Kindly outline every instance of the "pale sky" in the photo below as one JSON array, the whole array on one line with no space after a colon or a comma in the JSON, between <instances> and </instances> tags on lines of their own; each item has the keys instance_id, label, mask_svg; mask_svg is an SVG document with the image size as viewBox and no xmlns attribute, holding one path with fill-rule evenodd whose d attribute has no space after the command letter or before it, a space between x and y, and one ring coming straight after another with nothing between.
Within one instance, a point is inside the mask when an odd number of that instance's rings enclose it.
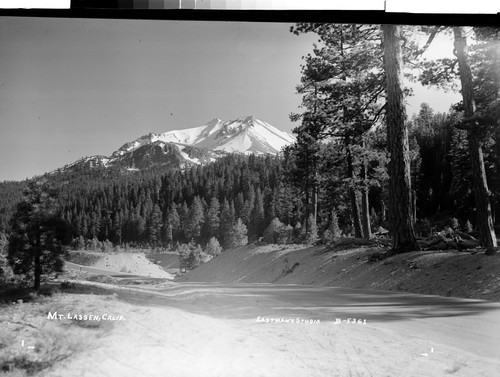
<instances>
[{"instance_id":1,"label":"pale sky","mask_svg":"<svg viewBox=\"0 0 500 377\"><path fill-rule=\"evenodd\" d=\"M150 132L159 133L170 130L199 126L215 118L229 120L248 115L253 115L284 131L289 131L296 126L289 121L289 113L297 112L301 99L294 89L300 81L301 57L312 51L313 35L295 36L289 32L290 24L274 23L210 22L143 20L60 19L2 17L0 23L0 180L21 180L53 170L82 157L99 154L108 156L122 145ZM417 89L409 102L408 113L418 112L420 102L427 101L436 111L447 111L456 96Z\"/></svg>"}]
</instances>

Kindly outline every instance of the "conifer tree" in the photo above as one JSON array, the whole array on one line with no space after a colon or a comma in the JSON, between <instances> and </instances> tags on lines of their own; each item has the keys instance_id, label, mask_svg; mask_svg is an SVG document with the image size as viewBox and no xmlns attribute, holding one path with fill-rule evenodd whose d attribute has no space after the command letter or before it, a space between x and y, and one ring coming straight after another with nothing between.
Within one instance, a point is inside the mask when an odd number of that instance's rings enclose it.
<instances>
[{"instance_id":1,"label":"conifer tree","mask_svg":"<svg viewBox=\"0 0 500 377\"><path fill-rule=\"evenodd\" d=\"M389 171L389 212L390 228L393 238L392 253L400 253L419 249L415 236L412 206L412 193L410 171L408 131L406 121L406 114L402 84L402 76L401 27L396 25L381 25L384 37L384 60L386 79L386 85L387 107L386 114L388 151L390 156Z\"/></svg>"},{"instance_id":2,"label":"conifer tree","mask_svg":"<svg viewBox=\"0 0 500 377\"><path fill-rule=\"evenodd\" d=\"M254 208L253 209L251 219L251 232L256 240L261 237L265 228L265 224L264 222L265 218L265 214L263 198L260 188L259 187L256 191Z\"/></svg>"},{"instance_id":3,"label":"conifer tree","mask_svg":"<svg viewBox=\"0 0 500 377\"><path fill-rule=\"evenodd\" d=\"M228 248L235 248L246 245L248 242L247 232L247 228L240 218L238 218L232 228L228 245Z\"/></svg>"},{"instance_id":4,"label":"conifer tree","mask_svg":"<svg viewBox=\"0 0 500 377\"><path fill-rule=\"evenodd\" d=\"M480 131L472 118L475 114L476 108L471 70L469 65L467 53L467 42L461 27L454 27L454 45L458 61L461 84L461 89L466 120L471 123L467 126L469 149L471 160L478 226L481 244L487 247L497 247L497 241L493 225L491 205L489 198L490 194L487 183L481 139L478 135Z\"/></svg>"},{"instance_id":5,"label":"conifer tree","mask_svg":"<svg viewBox=\"0 0 500 377\"><path fill-rule=\"evenodd\" d=\"M209 239L213 238L218 236L219 232L220 218L220 206L219 201L216 197L212 197L210 201L210 205L207 214L205 222L205 226L207 230L206 235Z\"/></svg>"},{"instance_id":6,"label":"conifer tree","mask_svg":"<svg viewBox=\"0 0 500 377\"><path fill-rule=\"evenodd\" d=\"M164 232L166 241L170 243L174 241L177 238L180 231L180 218L175 204L171 203L166 217L166 221L164 225Z\"/></svg>"},{"instance_id":7,"label":"conifer tree","mask_svg":"<svg viewBox=\"0 0 500 377\"><path fill-rule=\"evenodd\" d=\"M54 271L62 271L63 262L61 258L66 246L71 242L71 231L68 224L57 215L54 206L55 202L54 197L56 193L43 182L39 181L30 184L25 194L25 199L17 205L17 209L11 221L11 231L8 248L8 261L16 274L22 274L33 278L35 291L39 289L42 275Z\"/></svg>"},{"instance_id":8,"label":"conifer tree","mask_svg":"<svg viewBox=\"0 0 500 377\"><path fill-rule=\"evenodd\" d=\"M344 150L345 177L348 189L352 216L356 237L370 237L368 191L366 161L358 162L359 158L354 152L355 147L364 147L363 138L380 120L384 107L382 99L384 92L384 71L382 65L382 52L380 48L380 28L375 25L317 24L301 23L291 28L294 34L313 32L319 36L319 45L315 45L313 53L306 56L302 71L301 85L297 87L298 93L303 94L302 107L306 109L305 113L292 115L291 120L302 120L302 124L296 130L299 142L302 138L308 145L313 146L314 141L329 138L341 140ZM316 190L317 185L313 179L309 179L312 183L312 207L316 207L318 194ZM302 159L315 161L314 148L302 148L306 153ZM314 210L306 212L306 223L309 214L318 212ZM306 142L309 137L312 142Z\"/></svg>"},{"instance_id":9,"label":"conifer tree","mask_svg":"<svg viewBox=\"0 0 500 377\"><path fill-rule=\"evenodd\" d=\"M210 255L215 256L219 255L222 251L222 247L220 246L219 242L216 237L211 237L206 247L205 252Z\"/></svg>"},{"instance_id":10,"label":"conifer tree","mask_svg":"<svg viewBox=\"0 0 500 377\"><path fill-rule=\"evenodd\" d=\"M456 127L466 131L476 211L477 227L479 231L481 245L488 247L496 247L497 241L493 226L492 211L483 150L485 138L485 134L493 134L500 118L500 104L498 100L500 92L500 57L498 51L499 31L487 28L476 28L469 31L475 33L476 45L472 48L468 47L465 29L458 27L452 27L453 35L453 49L456 59L442 59L424 62L424 69L419 77L420 81L426 85L435 85L453 88L452 82L454 78L459 77L462 96L462 104L457 107L464 112L464 120L456 123ZM497 149L500 136L500 129L497 140Z\"/></svg>"},{"instance_id":11,"label":"conifer tree","mask_svg":"<svg viewBox=\"0 0 500 377\"><path fill-rule=\"evenodd\" d=\"M158 243L161 237L161 231L163 223L162 222L162 213L158 205L155 204L151 212L147 223L148 241L154 244Z\"/></svg>"},{"instance_id":12,"label":"conifer tree","mask_svg":"<svg viewBox=\"0 0 500 377\"><path fill-rule=\"evenodd\" d=\"M225 198L222 207L220 221L219 232L221 239L221 244L224 249L230 248L232 240L232 233L235 222L234 207L233 203L229 204L230 203Z\"/></svg>"},{"instance_id":13,"label":"conifer tree","mask_svg":"<svg viewBox=\"0 0 500 377\"><path fill-rule=\"evenodd\" d=\"M191 241L198 240L200 236L201 232L201 228L204 221L204 215L202 203L199 196L195 196L191 205L187 219L187 223L185 227L185 232L187 239Z\"/></svg>"}]
</instances>

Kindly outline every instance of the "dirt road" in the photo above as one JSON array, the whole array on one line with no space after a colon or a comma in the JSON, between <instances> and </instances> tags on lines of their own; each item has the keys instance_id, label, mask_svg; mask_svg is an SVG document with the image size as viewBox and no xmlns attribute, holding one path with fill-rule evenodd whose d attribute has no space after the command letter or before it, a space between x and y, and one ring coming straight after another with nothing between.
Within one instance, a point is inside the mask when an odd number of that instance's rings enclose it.
<instances>
[{"instance_id":1,"label":"dirt road","mask_svg":"<svg viewBox=\"0 0 500 377\"><path fill-rule=\"evenodd\" d=\"M78 356L59 365L47 375L54 376L72 375L85 376L361 376L494 376L500 369L500 304L469 300L365 290L266 284L171 284L168 288L123 288L115 290L115 298L93 296L93 301L102 299L108 313L124 316L127 320L116 322L110 332Z\"/></svg>"}]
</instances>

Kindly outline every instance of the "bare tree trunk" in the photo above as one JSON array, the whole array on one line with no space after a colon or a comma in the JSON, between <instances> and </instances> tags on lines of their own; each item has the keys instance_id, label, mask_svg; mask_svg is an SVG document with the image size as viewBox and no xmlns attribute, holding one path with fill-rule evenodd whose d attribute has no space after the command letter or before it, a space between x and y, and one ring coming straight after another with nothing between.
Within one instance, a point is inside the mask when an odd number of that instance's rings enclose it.
<instances>
[{"instance_id":1,"label":"bare tree trunk","mask_svg":"<svg viewBox=\"0 0 500 377\"><path fill-rule=\"evenodd\" d=\"M316 183L313 186L312 206L313 214L314 221L317 222L318 206L318 191L319 189Z\"/></svg>"},{"instance_id":2,"label":"bare tree trunk","mask_svg":"<svg viewBox=\"0 0 500 377\"><path fill-rule=\"evenodd\" d=\"M477 223L480 235L480 242L483 247L497 247L496 237L493 226L492 212L489 198L490 194L487 183L481 142L472 126L467 129L469 150L471 160L473 181L477 218ZM453 27L455 52L458 60L462 96L466 119L471 118L476 111L473 93L472 76L467 56L467 43L461 27Z\"/></svg>"},{"instance_id":3,"label":"bare tree trunk","mask_svg":"<svg viewBox=\"0 0 500 377\"><path fill-rule=\"evenodd\" d=\"M414 224L416 223L417 217L417 194L415 190L412 190L412 219Z\"/></svg>"},{"instance_id":4,"label":"bare tree trunk","mask_svg":"<svg viewBox=\"0 0 500 377\"><path fill-rule=\"evenodd\" d=\"M362 220L363 234L364 238L368 240L372 237L370 224L369 199L369 188L367 180L367 163L366 158L363 157L363 162L361 168L361 179L363 182L361 193L362 215ZM362 146L365 149L365 142L363 139Z\"/></svg>"},{"instance_id":5,"label":"bare tree trunk","mask_svg":"<svg viewBox=\"0 0 500 377\"><path fill-rule=\"evenodd\" d=\"M401 37L400 26L394 25L383 25L382 29L384 37L384 61L386 80L387 108L386 112L388 139L388 150L390 155L389 170L389 220L390 228L393 238L392 253L400 253L419 249L415 235L412 214L411 183L409 150L408 131L406 123L406 113L402 88L402 55L400 43Z\"/></svg>"},{"instance_id":6,"label":"bare tree trunk","mask_svg":"<svg viewBox=\"0 0 500 377\"><path fill-rule=\"evenodd\" d=\"M351 204L351 212L352 216L355 235L356 238L362 238L363 236L361 220L360 212L358 204L358 196L356 191L354 187L349 188L349 193ZM351 148L348 140L346 143L346 147L347 173L348 177L354 181L355 178Z\"/></svg>"}]
</instances>

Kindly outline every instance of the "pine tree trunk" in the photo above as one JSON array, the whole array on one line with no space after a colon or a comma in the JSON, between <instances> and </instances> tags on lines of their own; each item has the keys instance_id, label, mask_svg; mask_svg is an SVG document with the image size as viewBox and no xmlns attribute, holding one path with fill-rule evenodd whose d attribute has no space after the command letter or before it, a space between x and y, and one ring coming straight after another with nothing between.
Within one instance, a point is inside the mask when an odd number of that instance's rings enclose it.
<instances>
[{"instance_id":1,"label":"pine tree trunk","mask_svg":"<svg viewBox=\"0 0 500 377\"><path fill-rule=\"evenodd\" d=\"M490 194L488 189L482 149L480 141L474 129L470 128L467 131L468 134L469 150L471 160L473 181L477 218L477 224L480 236L480 242L483 247L496 247L497 243L492 220L492 212L489 198ZM463 35L461 27L453 27L455 52L458 60L462 96L466 119L472 117L476 109L473 95L472 76L467 57L467 46L466 39Z\"/></svg>"},{"instance_id":2,"label":"pine tree trunk","mask_svg":"<svg viewBox=\"0 0 500 377\"><path fill-rule=\"evenodd\" d=\"M414 224L416 223L417 217L417 194L415 190L412 190L412 219Z\"/></svg>"},{"instance_id":3,"label":"pine tree trunk","mask_svg":"<svg viewBox=\"0 0 500 377\"><path fill-rule=\"evenodd\" d=\"M496 159L495 161L496 173L495 187L496 191L495 220L495 224L497 229L500 228L500 118L497 118L496 122L497 120L495 131ZM494 48L495 52L494 61L495 78L496 94L496 101L499 102L500 100L500 37L500 32L498 29L496 33L496 38Z\"/></svg>"},{"instance_id":4,"label":"pine tree trunk","mask_svg":"<svg viewBox=\"0 0 500 377\"><path fill-rule=\"evenodd\" d=\"M309 223L308 225L309 220L310 210L310 199L309 186L308 184L305 191L306 195L305 202L306 202L305 211L305 223L304 225L306 230L306 234L307 234Z\"/></svg>"},{"instance_id":5,"label":"pine tree trunk","mask_svg":"<svg viewBox=\"0 0 500 377\"><path fill-rule=\"evenodd\" d=\"M371 239L372 236L371 231L370 223L369 200L369 189L367 181L367 163L366 158L363 158L363 162L361 168L361 179L363 182L363 187L361 191L362 217L363 236L367 240ZM365 149L365 142L363 139L362 146Z\"/></svg>"},{"instance_id":6,"label":"pine tree trunk","mask_svg":"<svg viewBox=\"0 0 500 377\"><path fill-rule=\"evenodd\" d=\"M315 222L317 223L318 202L318 186L315 184L314 183L312 194L313 192L312 199L312 214Z\"/></svg>"},{"instance_id":7,"label":"pine tree trunk","mask_svg":"<svg viewBox=\"0 0 500 377\"><path fill-rule=\"evenodd\" d=\"M370 223L369 203L368 192L368 188L364 187L366 188L363 188L361 193L362 197L361 196L362 212L362 217L363 237L364 239L368 240L372 238Z\"/></svg>"},{"instance_id":8,"label":"pine tree trunk","mask_svg":"<svg viewBox=\"0 0 500 377\"><path fill-rule=\"evenodd\" d=\"M382 25L384 40L384 60L386 79L387 111L386 109L388 150L390 155L389 170L389 220L390 228L393 238L392 253L400 253L419 249L416 241L412 216L411 182L408 133L406 122L406 113L402 88L402 55L400 43L401 37L400 26L394 25Z\"/></svg>"},{"instance_id":9,"label":"pine tree trunk","mask_svg":"<svg viewBox=\"0 0 500 377\"><path fill-rule=\"evenodd\" d=\"M500 120L497 120L497 125L495 131L496 155L496 196L495 217L495 224L498 230L500 227Z\"/></svg>"},{"instance_id":10,"label":"pine tree trunk","mask_svg":"<svg viewBox=\"0 0 500 377\"><path fill-rule=\"evenodd\" d=\"M381 221L384 226L387 220L386 206L384 200L382 200L381 203Z\"/></svg>"},{"instance_id":11,"label":"pine tree trunk","mask_svg":"<svg viewBox=\"0 0 500 377\"><path fill-rule=\"evenodd\" d=\"M349 193L351 204L351 212L352 216L355 235L356 238L362 238L363 236L361 218L358 203L358 196L356 191L354 187L349 189ZM347 142L346 148L347 172L348 176L353 182L355 178L352 157L351 149L348 141Z\"/></svg>"}]
</instances>

